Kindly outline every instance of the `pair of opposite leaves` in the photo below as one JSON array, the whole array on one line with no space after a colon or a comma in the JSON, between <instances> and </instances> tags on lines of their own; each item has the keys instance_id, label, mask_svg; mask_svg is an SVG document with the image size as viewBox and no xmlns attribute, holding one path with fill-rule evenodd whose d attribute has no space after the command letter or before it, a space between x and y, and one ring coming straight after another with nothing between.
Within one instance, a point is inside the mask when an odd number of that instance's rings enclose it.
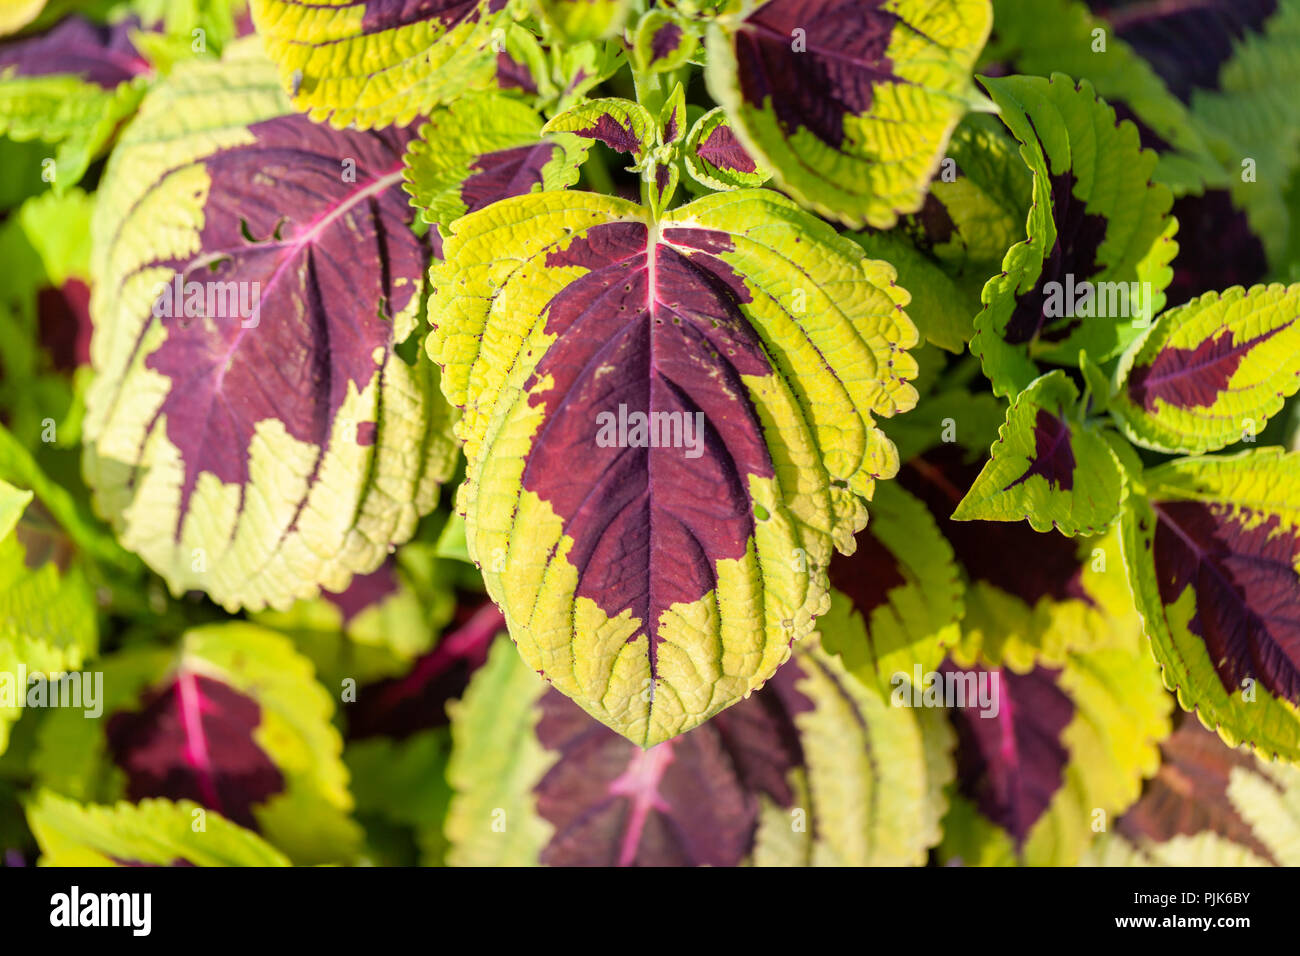
<instances>
[{"instance_id":1,"label":"pair of opposite leaves","mask_svg":"<svg viewBox=\"0 0 1300 956\"><path fill-rule=\"evenodd\" d=\"M916 335L892 271L773 191L744 190L707 196L652 221L640 206L603 195L538 189L567 185L560 143L508 163L467 156L464 186L501 184L493 196L462 189L453 234L417 234L402 183L411 130L336 131L293 114L270 65L248 46L232 46L222 63L187 64L150 93L112 158L96 210L94 386L88 400L86 474L121 536L178 590L200 588L228 607L281 606L374 568L432 507L456 460L450 413L437 391L465 410L454 428L469 461L461 498L471 548L526 660L599 719L646 747L690 728L762 685L828 605L826 570L833 549L850 550L876 480L894 474L898 457L873 420L911 407ZM731 51L736 129L796 197L883 225L916 203L960 112L970 66L988 31L988 3L870 5L779 0L712 34ZM703 455L669 447L598 447L597 413L663 412L665 428L703 413ZM842 184L871 167L863 197L819 200L788 176L780 153L829 163L815 179ZM354 42L382 48L403 30L397 4L371 3ZM767 72L788 60L844 92L838 99L811 85L780 93ZM257 290L258 315L223 316L212 289ZM259 30L282 38L299 4L255 4ZM428 353L408 345L423 315L426 263L436 253ZM433 45L491 17L424 26ZM808 48L791 61L786 23L808 22ZM883 68L843 67L836 53L845 42ZM407 119L434 104L418 91L399 110ZM329 84L296 77L301 96L325 96ZM159 287L179 279L180 291L159 315ZM913 133L904 145L884 140L885 128ZM868 163L896 149L898 163Z\"/></svg>"}]
</instances>

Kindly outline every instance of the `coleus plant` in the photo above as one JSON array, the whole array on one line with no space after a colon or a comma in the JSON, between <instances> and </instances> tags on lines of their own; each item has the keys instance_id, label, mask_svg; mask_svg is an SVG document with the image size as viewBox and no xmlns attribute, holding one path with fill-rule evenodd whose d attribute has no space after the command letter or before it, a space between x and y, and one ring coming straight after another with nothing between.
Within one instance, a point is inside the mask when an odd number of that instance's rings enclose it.
<instances>
[{"instance_id":1,"label":"coleus plant","mask_svg":"<svg viewBox=\"0 0 1300 956\"><path fill-rule=\"evenodd\" d=\"M61 2L1 14L0 149L36 176L4 204L0 249L21 267L0 291L0 674L100 674L104 691L87 708L32 708L0 696L0 808L22 804L21 823L0 833L11 854L67 864L846 865L1291 862L1300 786L1288 763L1300 763L1299 285L1294 99L1259 81L1260 65L1300 62L1294 0L1163 8L1110 2L989 0L378 0L330 7L287 0L200 0L180 11L151 0L105 0L69 17Z\"/></svg>"}]
</instances>

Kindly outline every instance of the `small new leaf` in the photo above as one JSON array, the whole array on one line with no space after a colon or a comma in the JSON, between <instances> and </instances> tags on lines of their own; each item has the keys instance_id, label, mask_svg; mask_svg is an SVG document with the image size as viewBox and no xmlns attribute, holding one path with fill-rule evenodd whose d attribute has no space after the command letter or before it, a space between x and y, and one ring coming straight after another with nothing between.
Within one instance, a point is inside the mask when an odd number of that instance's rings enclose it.
<instances>
[{"instance_id":1,"label":"small new leaf","mask_svg":"<svg viewBox=\"0 0 1300 956\"><path fill-rule=\"evenodd\" d=\"M699 118L689 131L684 150L685 167L690 176L698 182L712 189L722 190L762 186L772 175L758 166L737 139L723 109L715 108Z\"/></svg>"},{"instance_id":2,"label":"small new leaf","mask_svg":"<svg viewBox=\"0 0 1300 956\"><path fill-rule=\"evenodd\" d=\"M1129 350L1116 371L1116 392L1110 411L1133 442L1156 451L1196 454L1217 450L1239 441L1250 442L1300 386L1300 285L1274 285L1207 294L1160 317L1150 331Z\"/></svg>"},{"instance_id":3,"label":"small new leaf","mask_svg":"<svg viewBox=\"0 0 1300 956\"><path fill-rule=\"evenodd\" d=\"M1029 521L1034 530L1045 532L1055 530L1068 536L1099 534L1116 520L1127 491L1122 471L1114 452L1095 426L1079 419L1077 388L1063 370L1056 370L1036 380L1012 402L998 440L990 450L990 459L952 515L957 520Z\"/></svg>"},{"instance_id":4,"label":"small new leaf","mask_svg":"<svg viewBox=\"0 0 1300 956\"><path fill-rule=\"evenodd\" d=\"M638 162L647 156L657 140L658 130L656 120L644 107L632 101L618 98L603 98L585 101L553 117L542 129L543 135L559 132L567 132L586 139L596 140L617 151L631 154Z\"/></svg>"}]
</instances>

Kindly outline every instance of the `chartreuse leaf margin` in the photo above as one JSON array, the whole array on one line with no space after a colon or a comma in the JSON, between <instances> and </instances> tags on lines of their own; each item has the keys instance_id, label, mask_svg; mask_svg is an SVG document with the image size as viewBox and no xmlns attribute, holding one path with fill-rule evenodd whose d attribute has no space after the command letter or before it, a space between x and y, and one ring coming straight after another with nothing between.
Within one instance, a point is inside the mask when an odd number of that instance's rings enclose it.
<instances>
[{"instance_id":1,"label":"chartreuse leaf margin","mask_svg":"<svg viewBox=\"0 0 1300 956\"><path fill-rule=\"evenodd\" d=\"M1026 222L1027 238L1007 250L1000 273L986 283L970 349L979 358L996 394L1014 396L1037 378L1041 361L1073 366L1081 349L1100 362L1120 353L1164 306L1164 290L1173 276L1167 264L1175 254L1170 189L1151 181L1156 153L1139 148L1137 129L1130 123L1117 123L1114 110L1096 96L1090 84L1055 73L1051 78L1016 76L982 80L1021 147L1021 154L1034 176L1032 202Z\"/></svg>"},{"instance_id":2,"label":"chartreuse leaf margin","mask_svg":"<svg viewBox=\"0 0 1300 956\"><path fill-rule=\"evenodd\" d=\"M743 146L758 163L773 172L777 184L811 210L851 226L893 227L898 215L920 209L928 182L941 162L948 139L967 108L980 100L971 80L972 67L989 34L993 18L989 0L895 0L886 4L843 0L822 4L798 0L772 0L741 16L720 16L709 25L706 79L712 96L723 106Z\"/></svg>"},{"instance_id":3,"label":"chartreuse leaf margin","mask_svg":"<svg viewBox=\"0 0 1300 956\"><path fill-rule=\"evenodd\" d=\"M1260 448L1231 456L1178 459L1144 474L1145 494L1130 496L1121 527L1124 555L1135 597L1167 686L1176 692L1179 702L1231 745L1248 744L1265 757L1300 762L1300 657L1297 653L1295 610L1300 598L1300 456L1275 448Z\"/></svg>"},{"instance_id":4,"label":"chartreuse leaf margin","mask_svg":"<svg viewBox=\"0 0 1300 956\"><path fill-rule=\"evenodd\" d=\"M519 101L495 94L474 94L434 111L406 152L404 170L405 188L430 224L446 224L505 195L534 191L560 190L575 184L589 145L579 137L565 133L542 137L543 120L532 108Z\"/></svg>"},{"instance_id":5,"label":"chartreuse leaf margin","mask_svg":"<svg viewBox=\"0 0 1300 956\"><path fill-rule=\"evenodd\" d=\"M437 394L437 371L416 348L410 363L396 351L420 323L428 245L410 229L415 214L401 188L406 133L336 132L292 112L254 38L228 48L224 60L185 63L151 93L111 159L94 219L92 362L96 375L86 401L84 468L98 511L112 522L123 545L139 554L177 593L200 588L227 609L287 608L294 599L345 588L353 573L371 572L435 504L439 486L455 466L449 409ZM284 216L272 199L284 190L308 197Z\"/></svg>"},{"instance_id":6,"label":"chartreuse leaf margin","mask_svg":"<svg viewBox=\"0 0 1300 956\"><path fill-rule=\"evenodd\" d=\"M1252 441L1300 385L1300 285L1274 285L1206 294L1185 306L1167 311L1129 351L1116 369L1116 385L1109 409L1126 435L1135 443L1155 451L1197 454L1217 450L1239 441Z\"/></svg>"},{"instance_id":7,"label":"chartreuse leaf margin","mask_svg":"<svg viewBox=\"0 0 1300 956\"><path fill-rule=\"evenodd\" d=\"M1057 659L1015 668L995 650L967 641L952 652L957 667L990 670L1000 676L997 714L991 716L967 706L960 718L973 725L992 722L1003 745L980 767L958 755L960 793L954 794L939 853L942 859L972 865L1032 865L1071 866L1079 862L1096 832L1138 799L1144 780L1155 773L1161 758L1156 744L1168 734L1172 703L1162 688L1158 671L1143 650L1140 630L1132 618L1115 621L1105 639L1072 646L1069 633L1046 638L1053 645L1060 636L1068 650ZM998 787L964 780L966 774L987 780L1002 777L1013 788L1035 786L1029 775L1042 772L1044 763L1055 763L1051 792L1026 791L1026 801L1007 800ZM971 745L972 736L961 734L959 747ZM1041 802L1036 814L1027 808L1028 801ZM985 811L996 806L998 822ZM1044 761L1044 749L1058 753Z\"/></svg>"},{"instance_id":8,"label":"chartreuse leaf margin","mask_svg":"<svg viewBox=\"0 0 1300 956\"><path fill-rule=\"evenodd\" d=\"M191 801L144 800L134 804L122 802L112 806L83 805L43 790L28 809L28 820L42 852L41 863L46 866L76 867L131 866L202 866L283 867L291 865L285 856L254 833L207 812Z\"/></svg>"},{"instance_id":9,"label":"chartreuse leaf margin","mask_svg":"<svg viewBox=\"0 0 1300 956\"><path fill-rule=\"evenodd\" d=\"M1079 391L1063 370L1056 370L1034 381L1011 405L997 441L990 450L990 459L952 515L957 520L1027 520L1037 532L1056 530L1068 536L1099 534L1116 521L1127 490L1121 467L1112 447L1097 427L1084 421L1079 409Z\"/></svg>"},{"instance_id":10,"label":"chartreuse leaf margin","mask_svg":"<svg viewBox=\"0 0 1300 956\"><path fill-rule=\"evenodd\" d=\"M439 0L414 5L402 0L370 0L364 3L309 3L302 0L250 0L252 19L293 105L315 121L327 121L336 128L367 129L406 124L467 92L495 87L498 46L503 49L508 5L502 0Z\"/></svg>"},{"instance_id":11,"label":"chartreuse leaf margin","mask_svg":"<svg viewBox=\"0 0 1300 956\"><path fill-rule=\"evenodd\" d=\"M360 841L360 831L349 815L353 806L330 694L314 680L313 668L285 636L241 621L197 627L183 634L176 649L153 647L119 653L99 664L103 674L102 719L86 719L78 709L55 709L40 729L33 769L43 785L52 791L89 802L112 803L128 796L173 796L156 788L178 787L194 798L202 796L214 817L220 813L256 828L300 866L351 861ZM196 765L192 752L205 754ZM244 724L241 714L257 722Z\"/></svg>"},{"instance_id":12,"label":"chartreuse leaf margin","mask_svg":"<svg viewBox=\"0 0 1300 956\"><path fill-rule=\"evenodd\" d=\"M645 747L688 730L762 685L827 606L826 568L833 549L850 550L876 482L898 470L897 453L873 422L913 406L915 363L905 351L918 341L892 270L770 190L742 190L705 197L650 221L642 206L584 192L545 193L506 200L458 221L432 276L430 355L444 368L444 394L465 411L457 427L469 464L459 498L470 548L526 662L595 717ZM654 447L620 423L631 414L679 415L681 447Z\"/></svg>"},{"instance_id":13,"label":"chartreuse leaf margin","mask_svg":"<svg viewBox=\"0 0 1300 956\"><path fill-rule=\"evenodd\" d=\"M446 824L451 865L657 864L891 866L920 865L940 838L939 822L947 809L946 789L953 779L953 734L941 709L893 707L887 694L858 681L813 639L803 642L769 685L695 732L644 749L586 721L581 712L531 672L507 641L499 640L453 711L453 750L447 773L454 792Z\"/></svg>"}]
</instances>

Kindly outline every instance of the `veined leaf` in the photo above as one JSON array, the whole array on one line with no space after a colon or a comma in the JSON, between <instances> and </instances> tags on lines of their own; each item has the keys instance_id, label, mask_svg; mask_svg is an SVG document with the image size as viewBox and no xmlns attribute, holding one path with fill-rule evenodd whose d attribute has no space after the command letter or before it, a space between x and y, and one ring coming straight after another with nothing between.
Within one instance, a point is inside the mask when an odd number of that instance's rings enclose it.
<instances>
[{"instance_id":1,"label":"veined leaf","mask_svg":"<svg viewBox=\"0 0 1300 956\"><path fill-rule=\"evenodd\" d=\"M1067 536L1099 534L1117 519L1127 491L1120 464L1104 436L1093 426L1079 419L1079 390L1062 370L1056 370L1036 380L1012 402L997 442L990 448L990 459L953 513L954 520L1027 521L1039 533L1055 530Z\"/></svg>"},{"instance_id":2,"label":"veined leaf","mask_svg":"<svg viewBox=\"0 0 1300 956\"><path fill-rule=\"evenodd\" d=\"M621 31L632 5L631 0L536 0L536 5L543 19L558 35L558 39L563 42L578 42L612 36Z\"/></svg>"},{"instance_id":3,"label":"veined leaf","mask_svg":"<svg viewBox=\"0 0 1300 956\"><path fill-rule=\"evenodd\" d=\"M590 91L607 80L627 63L622 40L611 39L604 41L591 41L575 44L564 44L551 50L554 77L559 93L555 109L561 111L566 110L582 102Z\"/></svg>"},{"instance_id":4,"label":"veined leaf","mask_svg":"<svg viewBox=\"0 0 1300 956\"><path fill-rule=\"evenodd\" d=\"M1295 610L1300 600L1300 497L1297 493L1300 455L1270 447L1230 457L1180 459L1145 473L1146 496L1131 495L1122 524L1124 552L1135 596L1167 685L1177 691L1179 702L1231 744L1247 743L1263 754L1300 762L1300 638Z\"/></svg>"},{"instance_id":5,"label":"veined leaf","mask_svg":"<svg viewBox=\"0 0 1300 956\"><path fill-rule=\"evenodd\" d=\"M55 188L62 189L77 183L93 160L103 151L121 124L134 112L154 71L139 53L130 38L135 23L127 20L113 26L98 26L78 17L70 17L45 33L0 43L0 133L19 141L38 139L58 145L53 168L42 172L52 174Z\"/></svg>"},{"instance_id":6,"label":"veined leaf","mask_svg":"<svg viewBox=\"0 0 1300 956\"><path fill-rule=\"evenodd\" d=\"M979 282L976 294L991 274L997 271L1006 252L1023 234L1026 215L1031 203L1032 177L1010 135L987 114L971 114L956 128L944 159L951 161L930 184L928 196L920 211L906 219L908 234L954 278L965 286L971 279Z\"/></svg>"},{"instance_id":7,"label":"veined leaf","mask_svg":"<svg viewBox=\"0 0 1300 956\"><path fill-rule=\"evenodd\" d=\"M1138 633L1140 627L1129 590L1115 532L1102 537L1069 539L1054 532L1041 533L1020 522L955 521L950 515L980 471L979 465L966 462L960 449L945 445L909 460L900 474L900 484L928 505L966 574L965 609L958 651L966 661L981 652L1023 672L1037 664L1060 668L1071 651L1085 651L1111 643L1115 631Z\"/></svg>"},{"instance_id":8,"label":"veined leaf","mask_svg":"<svg viewBox=\"0 0 1300 956\"><path fill-rule=\"evenodd\" d=\"M637 23L633 37L632 52L638 67L644 73L657 73L677 69L687 63L698 48L698 37L690 20L662 8L653 8L643 15Z\"/></svg>"},{"instance_id":9,"label":"veined leaf","mask_svg":"<svg viewBox=\"0 0 1300 956\"><path fill-rule=\"evenodd\" d=\"M566 132L586 139L599 141L614 150L629 154L639 161L653 148L657 137L657 124L655 118L637 102L618 98L601 98L584 101L557 115L548 121L542 131L546 134Z\"/></svg>"},{"instance_id":10,"label":"veined leaf","mask_svg":"<svg viewBox=\"0 0 1300 956\"><path fill-rule=\"evenodd\" d=\"M1176 731L1161 744L1162 764L1140 798L1091 848L1083 863L1108 866L1160 865L1197 866L1300 865L1300 770L1282 763L1268 762L1226 745L1189 715L1182 719Z\"/></svg>"},{"instance_id":11,"label":"veined leaf","mask_svg":"<svg viewBox=\"0 0 1300 956\"><path fill-rule=\"evenodd\" d=\"M1227 172L1213 154L1206 137L1181 95L1186 87L1175 81L1172 93L1164 79L1174 80L1168 69L1214 72L1212 56L1189 35L1188 47L1171 50L1166 47L1178 34L1170 29L1169 17L1189 12L1194 17L1203 16L1207 5L1151 5L1137 13L1127 12L1116 26L1091 13L1083 0L994 0L999 55L1014 62L1019 72L1046 75L1056 72L1088 78L1099 94L1124 115L1140 122L1144 145L1161 146L1154 179L1169 186L1176 195L1199 193L1205 184L1227 185ZM1192 31L1199 41L1218 46L1229 34L1216 28ZM1243 7L1241 0L1222 0L1221 6Z\"/></svg>"},{"instance_id":12,"label":"veined leaf","mask_svg":"<svg viewBox=\"0 0 1300 956\"><path fill-rule=\"evenodd\" d=\"M87 399L85 472L100 511L112 520L123 542L163 576L175 593L201 588L227 608L285 608L296 598L345 589L352 574L372 571L434 505L439 485L454 468L455 448L448 433L450 411L437 395L436 370L417 353L407 361L395 351L419 323L428 245L411 231L413 213L401 188L407 132L337 132L292 114L255 42L232 45L223 61L189 63L151 93L110 162L94 223L94 382Z\"/></svg>"},{"instance_id":13,"label":"veined leaf","mask_svg":"<svg viewBox=\"0 0 1300 956\"><path fill-rule=\"evenodd\" d=\"M856 679L886 695L900 677L912 683L916 665L924 672L932 671L942 662L946 646L956 641L963 610L964 583L954 559L953 550L924 504L893 482L881 485L874 500L874 514L867 528L858 534L854 553L834 557L828 574L833 587L830 611L817 622L823 648L837 655Z\"/></svg>"},{"instance_id":14,"label":"veined leaf","mask_svg":"<svg viewBox=\"0 0 1300 956\"><path fill-rule=\"evenodd\" d=\"M1143 779L1154 774L1159 763L1158 742L1168 734L1172 703L1163 691L1158 672L1143 651L1137 627L1114 628L1106 645L1067 654L1059 668L1040 664L1023 671L1008 666L996 653L967 645L954 653L955 660L944 665L940 681L964 685L965 704L950 711L957 733L957 796L944 826L943 858L975 866L1021 862L1030 865L1075 865L1093 838L1098 811L1107 818L1124 810L1138 798Z\"/></svg>"},{"instance_id":15,"label":"veined leaf","mask_svg":"<svg viewBox=\"0 0 1300 956\"><path fill-rule=\"evenodd\" d=\"M523 665L516 651L501 639L492 645L486 664L478 670L461 700L447 707L452 721L453 750L445 772L453 791L445 826L449 866L529 865L535 863L553 831L536 813L536 799L531 791L551 762L533 733L539 715L535 706L546 685Z\"/></svg>"},{"instance_id":16,"label":"veined leaf","mask_svg":"<svg viewBox=\"0 0 1300 956\"><path fill-rule=\"evenodd\" d=\"M452 864L647 865L735 865L751 858L756 865L919 865L939 836L937 826L944 809L943 787L952 779L951 736L939 712L892 707L880 692L864 688L833 658L809 643L757 694L689 733L645 751L595 723L574 704L536 678L504 641L498 643L453 717L454 749L449 772L455 790L448 823Z\"/></svg>"},{"instance_id":17,"label":"veined leaf","mask_svg":"<svg viewBox=\"0 0 1300 956\"><path fill-rule=\"evenodd\" d=\"M512 23L505 27L504 43L497 41L496 70L496 86L503 91L517 90L530 97L537 97L541 100L549 100L556 95L549 58L536 36L528 29L517 23Z\"/></svg>"},{"instance_id":18,"label":"veined leaf","mask_svg":"<svg viewBox=\"0 0 1300 956\"><path fill-rule=\"evenodd\" d=\"M719 17L709 27L707 79L711 94L724 106L747 153L773 172L779 185L813 211L855 227L891 228L900 214L920 209L928 181L938 167L950 134L975 96L969 71L987 39L993 17L989 0L767 0L741 18Z\"/></svg>"},{"instance_id":19,"label":"veined leaf","mask_svg":"<svg viewBox=\"0 0 1300 956\"><path fill-rule=\"evenodd\" d=\"M752 861L759 866L924 866L929 849L941 839L940 822L948 807L947 789L953 779L953 737L939 710L897 706L893 698L859 683L836 659L811 642L777 673L773 690L780 696L797 730L803 765L786 776L796 798L782 802L780 793L761 795L761 817ZM806 801L807 815L794 813Z\"/></svg>"},{"instance_id":20,"label":"veined leaf","mask_svg":"<svg viewBox=\"0 0 1300 956\"><path fill-rule=\"evenodd\" d=\"M698 119L688 134L683 155L686 169L693 179L709 188L721 190L760 186L768 180L771 174L758 166L740 144L728 121L724 110L717 108L706 113Z\"/></svg>"},{"instance_id":21,"label":"veined leaf","mask_svg":"<svg viewBox=\"0 0 1300 956\"><path fill-rule=\"evenodd\" d=\"M979 310L979 295L963 288L942 267L896 230L858 233L851 236L870 257L890 262L898 272L900 285L913 294L908 311L927 342L953 353L962 353L973 331L973 318Z\"/></svg>"},{"instance_id":22,"label":"veined leaf","mask_svg":"<svg viewBox=\"0 0 1300 956\"><path fill-rule=\"evenodd\" d=\"M955 354L964 352L974 330L974 318L981 308L980 291L990 275L1000 270L1003 255L1023 232L1024 219L1030 203L1030 176L1010 137L1000 130L991 130L976 122L989 117L971 115L957 127L942 166L919 212L905 218L900 228L885 231L869 230L852 236L872 257L887 260L899 270L900 283L914 295L909 312L927 341Z\"/></svg>"},{"instance_id":23,"label":"veined leaf","mask_svg":"<svg viewBox=\"0 0 1300 956\"><path fill-rule=\"evenodd\" d=\"M1173 200L1168 188L1150 182L1156 154L1140 150L1132 124L1116 124L1114 109L1097 100L1090 85L1055 73L1052 78L1010 77L983 81L1002 111L1002 118L1022 144L1021 154L1034 174L1033 200L1026 227L1028 238L1007 251L1001 274L990 279L983 292L984 309L976 317L972 347L998 395L1015 395L1038 376L1038 360L1073 366L1081 349L1100 362L1118 354L1164 305L1163 291L1173 274L1166 266L1176 251L1168 212Z\"/></svg>"},{"instance_id":24,"label":"veined leaf","mask_svg":"<svg viewBox=\"0 0 1300 956\"><path fill-rule=\"evenodd\" d=\"M460 220L433 275L431 354L443 365L446 396L466 409L458 428L469 462L458 505L466 513L467 541L526 661L601 721L646 747L693 727L763 684L827 606L825 570L834 545L848 551L876 481L896 472L897 456L873 421L913 406L915 363L904 350L917 342L892 271L773 192L746 190L707 196L649 223L642 207L610 197L571 191L508 199Z\"/></svg>"},{"instance_id":25,"label":"veined leaf","mask_svg":"<svg viewBox=\"0 0 1300 956\"><path fill-rule=\"evenodd\" d=\"M122 652L98 663L102 673L101 720L86 719L81 710L61 708L50 712L39 731L40 749L32 763L43 786L72 798L100 802L157 798L192 800L239 825L257 830L301 865L349 860L360 836L348 814L351 809L339 735L331 723L331 696L314 681L311 667L283 636L240 621L191 629L181 638L179 649L149 648Z\"/></svg>"},{"instance_id":26,"label":"veined leaf","mask_svg":"<svg viewBox=\"0 0 1300 956\"><path fill-rule=\"evenodd\" d=\"M1300 286L1271 285L1207 294L1185 306L1165 313L1125 357L1116 371L1116 392L1110 410L1124 431L1136 443L1159 451L1197 453L1216 450L1240 440L1251 441L1300 385Z\"/></svg>"},{"instance_id":27,"label":"veined leaf","mask_svg":"<svg viewBox=\"0 0 1300 956\"><path fill-rule=\"evenodd\" d=\"M527 105L500 95L470 95L435 111L406 151L404 187L427 222L447 226L459 217L505 197L567 188L577 182L581 163L586 159L588 144L578 137L560 132L546 139L541 135L542 119Z\"/></svg>"},{"instance_id":28,"label":"veined leaf","mask_svg":"<svg viewBox=\"0 0 1300 956\"><path fill-rule=\"evenodd\" d=\"M28 809L28 822L42 850L41 865L69 867L106 866L210 866L289 867L290 860L255 834L211 813L204 817L202 830L195 826L202 809L191 801L145 800L135 805L123 802L112 806L84 806L44 790Z\"/></svg>"},{"instance_id":29,"label":"veined leaf","mask_svg":"<svg viewBox=\"0 0 1300 956\"><path fill-rule=\"evenodd\" d=\"M251 0L252 18L295 108L307 112L313 121L327 121L336 128L366 129L409 124L417 117L472 90L489 88L495 82L498 52L492 43L509 21L506 0L431 0L415 4L402 0L367 0L363 2L310 3L305 0Z\"/></svg>"}]
</instances>

